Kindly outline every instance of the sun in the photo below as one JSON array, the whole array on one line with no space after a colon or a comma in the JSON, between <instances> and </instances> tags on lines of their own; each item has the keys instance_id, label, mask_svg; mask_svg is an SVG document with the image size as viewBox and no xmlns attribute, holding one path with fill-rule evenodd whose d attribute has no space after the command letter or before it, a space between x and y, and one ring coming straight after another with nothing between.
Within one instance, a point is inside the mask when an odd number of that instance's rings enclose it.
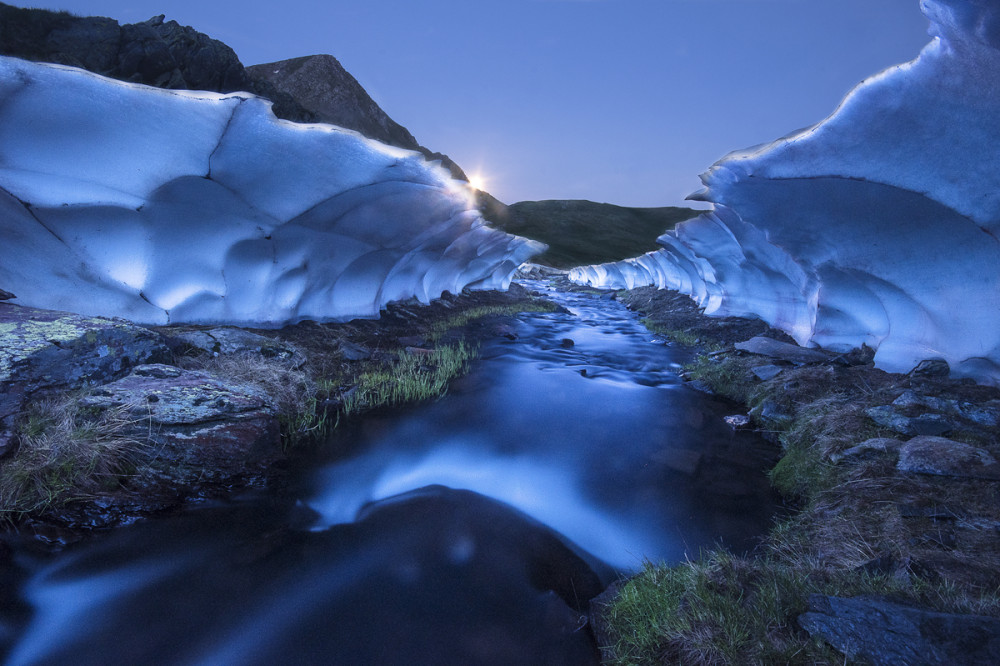
<instances>
[{"instance_id":1,"label":"sun","mask_svg":"<svg viewBox=\"0 0 1000 666\"><path fill-rule=\"evenodd\" d=\"M480 174L472 174L474 175L469 175L468 180L470 186L474 189L482 191L485 189L486 179Z\"/></svg>"}]
</instances>

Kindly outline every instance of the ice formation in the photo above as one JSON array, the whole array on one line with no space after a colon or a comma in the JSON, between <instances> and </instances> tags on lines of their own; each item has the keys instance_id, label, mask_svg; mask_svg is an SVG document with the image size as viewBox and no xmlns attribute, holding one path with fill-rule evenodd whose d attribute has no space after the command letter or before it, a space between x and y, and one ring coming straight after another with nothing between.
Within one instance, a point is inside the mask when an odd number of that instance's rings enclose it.
<instances>
[{"instance_id":1,"label":"ice formation","mask_svg":"<svg viewBox=\"0 0 1000 666\"><path fill-rule=\"evenodd\" d=\"M651 284L687 292L710 314L757 316L790 333L800 343L839 349L865 344L877 349L876 364L890 371L907 371L923 358L947 359L955 376L967 376L986 383L1000 384L1000 8L993 0L923 0L922 9L931 22L932 40L915 61L891 68L859 84L826 121L768 145L729 154L702 176L706 189L691 197L714 203L714 209L659 238L663 250L621 263L574 269L572 280L616 289Z\"/></svg>"},{"instance_id":2,"label":"ice formation","mask_svg":"<svg viewBox=\"0 0 1000 666\"><path fill-rule=\"evenodd\" d=\"M273 326L304 319L333 320L375 316L387 302L415 297L423 302L464 287L506 288L517 266L545 246L486 228L467 187L416 153L379 144L353 132L328 125L298 125L274 118L267 101L245 93L225 94L157 89L115 81L72 68L0 57L0 226L4 243L0 259L0 286L17 294L20 304L90 314L121 316L140 323L219 322Z\"/></svg>"}]
</instances>

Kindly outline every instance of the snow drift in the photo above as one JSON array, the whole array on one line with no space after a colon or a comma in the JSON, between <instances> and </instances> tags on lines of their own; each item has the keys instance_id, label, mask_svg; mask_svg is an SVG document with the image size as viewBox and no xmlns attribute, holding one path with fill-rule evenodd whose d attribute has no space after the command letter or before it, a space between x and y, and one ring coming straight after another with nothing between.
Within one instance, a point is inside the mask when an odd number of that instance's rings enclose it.
<instances>
[{"instance_id":1,"label":"snow drift","mask_svg":"<svg viewBox=\"0 0 1000 666\"><path fill-rule=\"evenodd\" d=\"M876 364L890 371L907 371L923 358L947 359L955 376L967 376L986 383L1000 383L1000 75L1000 10L992 0L923 0L922 9L931 22L932 41L913 62L893 67L859 84L826 121L771 144L729 154L702 176L706 189L691 197L715 203L714 209L660 237L661 251L623 262L574 269L571 279L597 286L623 288L651 284L687 292L710 314L757 316L790 333L800 343L839 349L865 344L877 349Z\"/></svg>"},{"instance_id":2,"label":"snow drift","mask_svg":"<svg viewBox=\"0 0 1000 666\"><path fill-rule=\"evenodd\" d=\"M333 320L375 316L387 302L415 297L423 302L466 287L506 288L517 266L545 246L484 227L468 188L416 153L383 145L350 131L327 125L300 125L275 119L266 100L249 95L166 90L119 82L73 68L0 57L0 285L18 295L21 305L123 317L142 323L213 322L275 326L304 319Z\"/></svg>"}]
</instances>

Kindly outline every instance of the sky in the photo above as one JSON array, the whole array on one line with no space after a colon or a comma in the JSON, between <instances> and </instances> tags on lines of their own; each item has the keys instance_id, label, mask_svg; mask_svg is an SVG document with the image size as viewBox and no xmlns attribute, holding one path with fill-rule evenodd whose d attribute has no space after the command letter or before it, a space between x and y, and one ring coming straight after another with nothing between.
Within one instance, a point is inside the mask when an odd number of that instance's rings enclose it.
<instances>
[{"instance_id":1,"label":"sky","mask_svg":"<svg viewBox=\"0 0 1000 666\"><path fill-rule=\"evenodd\" d=\"M262 3L255 0L7 0L11 4L67 10L76 14L109 16L127 24L162 14L229 44L245 66L323 52L337 57L385 111L430 149L446 153L499 200L584 199L630 206L684 206L684 197L701 187L697 176L730 151L763 143L823 120L855 84L886 67L913 59L930 38L917 0L285 0Z\"/></svg>"}]
</instances>

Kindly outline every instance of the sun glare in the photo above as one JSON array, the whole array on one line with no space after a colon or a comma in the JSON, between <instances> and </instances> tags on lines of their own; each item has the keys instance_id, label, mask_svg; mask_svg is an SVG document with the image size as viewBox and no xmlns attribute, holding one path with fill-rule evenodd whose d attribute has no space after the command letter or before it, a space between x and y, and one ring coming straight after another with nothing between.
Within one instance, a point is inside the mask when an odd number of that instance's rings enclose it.
<instances>
[{"instance_id":1,"label":"sun glare","mask_svg":"<svg viewBox=\"0 0 1000 666\"><path fill-rule=\"evenodd\" d=\"M473 188L477 190L483 191L485 188L485 178L480 174L469 175L468 179L469 185Z\"/></svg>"}]
</instances>

